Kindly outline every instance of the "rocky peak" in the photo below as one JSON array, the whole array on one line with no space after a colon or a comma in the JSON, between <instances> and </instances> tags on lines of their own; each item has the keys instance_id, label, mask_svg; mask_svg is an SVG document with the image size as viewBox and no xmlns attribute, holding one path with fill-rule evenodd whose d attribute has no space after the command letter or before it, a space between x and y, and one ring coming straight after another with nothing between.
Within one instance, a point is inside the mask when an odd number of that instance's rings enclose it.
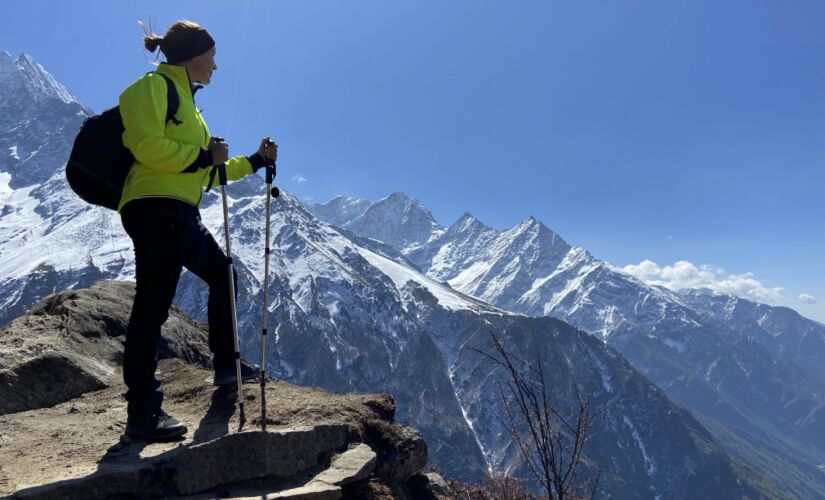
<instances>
[{"instance_id":1,"label":"rocky peak","mask_svg":"<svg viewBox=\"0 0 825 500\"><path fill-rule=\"evenodd\" d=\"M466 211L449 229L448 232L453 233L464 233L468 232L473 233L491 229L473 215Z\"/></svg>"},{"instance_id":2,"label":"rocky peak","mask_svg":"<svg viewBox=\"0 0 825 500\"><path fill-rule=\"evenodd\" d=\"M20 89L20 84L26 90L30 98L37 100L49 98L56 98L65 103L78 103L77 99L61 84L54 79L32 56L24 53L20 54L12 63L10 54L4 51L5 56L0 56L0 67L4 68L0 71L0 75L4 74L6 80L13 79L16 87Z\"/></svg>"},{"instance_id":3,"label":"rocky peak","mask_svg":"<svg viewBox=\"0 0 825 500\"><path fill-rule=\"evenodd\" d=\"M399 212L406 214L415 212L428 219L434 223L435 221L427 208L418 200L409 196L405 193L397 191L387 197L376 202L372 207L379 207L383 210Z\"/></svg>"},{"instance_id":4,"label":"rocky peak","mask_svg":"<svg viewBox=\"0 0 825 500\"><path fill-rule=\"evenodd\" d=\"M385 198L383 200L388 200L394 202L407 202L415 200L410 197L405 193L401 191L395 191Z\"/></svg>"},{"instance_id":5,"label":"rocky peak","mask_svg":"<svg viewBox=\"0 0 825 500\"><path fill-rule=\"evenodd\" d=\"M418 200L401 191L397 191L376 202L351 197L339 196L324 204L309 205L311 210L324 221L348 230L360 236L375 239L395 247L400 250L425 243L443 228L437 224L429 210Z\"/></svg>"},{"instance_id":6,"label":"rocky peak","mask_svg":"<svg viewBox=\"0 0 825 500\"><path fill-rule=\"evenodd\" d=\"M550 229L543 223L531 215L514 228L510 230L515 234L521 234L533 236L539 244L554 247L558 246L569 249L569 245L556 233Z\"/></svg>"},{"instance_id":7,"label":"rocky peak","mask_svg":"<svg viewBox=\"0 0 825 500\"><path fill-rule=\"evenodd\" d=\"M430 240L434 232L441 229L434 219L431 213L417 200L401 192L395 192L385 198L374 203L359 216L343 226L357 234L378 240L393 246L401 250L420 245Z\"/></svg>"},{"instance_id":8,"label":"rocky peak","mask_svg":"<svg viewBox=\"0 0 825 500\"><path fill-rule=\"evenodd\" d=\"M320 218L325 221L336 226L343 227L348 223L360 216L372 205L371 201L348 196L341 195L334 198L326 203L308 205L311 210Z\"/></svg>"},{"instance_id":9,"label":"rocky peak","mask_svg":"<svg viewBox=\"0 0 825 500\"><path fill-rule=\"evenodd\" d=\"M11 172L10 186L15 189L45 182L62 168L66 161L75 135L85 117L93 113L81 104L39 64L29 54L22 54L12 62L10 53L3 51L0 55L0 171Z\"/></svg>"}]
</instances>

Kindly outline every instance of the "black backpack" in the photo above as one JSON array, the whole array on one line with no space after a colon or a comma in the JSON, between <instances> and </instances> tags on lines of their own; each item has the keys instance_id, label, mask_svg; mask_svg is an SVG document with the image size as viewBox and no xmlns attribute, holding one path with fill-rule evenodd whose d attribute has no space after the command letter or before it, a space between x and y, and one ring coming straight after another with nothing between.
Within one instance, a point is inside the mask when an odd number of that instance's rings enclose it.
<instances>
[{"instance_id":1,"label":"black backpack","mask_svg":"<svg viewBox=\"0 0 825 500\"><path fill-rule=\"evenodd\" d=\"M87 118L82 125L74 143L66 168L66 176L70 186L75 193L86 202L115 210L119 204L126 179L134 159L133 153L122 144L122 134L125 130L119 108L115 106L98 115ZM174 118L179 106L179 96L172 81L166 75L162 75L167 84L168 92L166 123L172 121L177 124L182 123Z\"/></svg>"}]
</instances>

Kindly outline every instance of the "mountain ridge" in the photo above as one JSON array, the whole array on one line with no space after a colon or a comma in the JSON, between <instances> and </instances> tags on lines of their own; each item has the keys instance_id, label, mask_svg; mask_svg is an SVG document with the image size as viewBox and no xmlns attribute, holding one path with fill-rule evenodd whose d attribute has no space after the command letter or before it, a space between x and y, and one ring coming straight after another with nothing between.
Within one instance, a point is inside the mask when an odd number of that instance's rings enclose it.
<instances>
[{"instance_id":1,"label":"mountain ridge","mask_svg":"<svg viewBox=\"0 0 825 500\"><path fill-rule=\"evenodd\" d=\"M499 230L488 228L466 213L445 232L433 237L426 245L398 248L425 273L446 282L452 287L505 309L531 316L557 317L600 338L621 352L638 371L667 392L675 401L718 421L733 432L748 434L782 450L776 456L805 456L811 477L824 458L825 446L817 423L825 389L821 369L811 368L823 365L825 334L817 328L815 337L796 336L816 343L816 347L808 351L807 368L795 357L780 357L770 346L753 340L747 333L755 328L755 319L739 327L711 314L693 298L662 287L651 286L592 256L585 248L568 246L560 236L543 242L527 237L530 228L541 228L540 223L529 216L513 228ZM720 435L721 440L731 443L735 441ZM774 338L763 331L761 338ZM775 473L774 479L784 479Z\"/></svg>"}]
</instances>

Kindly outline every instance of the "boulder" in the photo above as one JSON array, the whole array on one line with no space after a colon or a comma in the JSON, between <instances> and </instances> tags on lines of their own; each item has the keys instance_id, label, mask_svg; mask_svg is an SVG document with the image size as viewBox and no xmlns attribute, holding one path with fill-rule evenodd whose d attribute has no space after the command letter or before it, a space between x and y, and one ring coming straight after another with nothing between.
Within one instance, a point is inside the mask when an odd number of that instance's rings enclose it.
<instances>
[{"instance_id":1,"label":"boulder","mask_svg":"<svg viewBox=\"0 0 825 500\"><path fill-rule=\"evenodd\" d=\"M424 500L438 500L444 498L449 498L450 494L450 490L449 486L443 477L438 472L428 472L414 475L408 482L407 485L414 498Z\"/></svg>"},{"instance_id":2,"label":"boulder","mask_svg":"<svg viewBox=\"0 0 825 500\"><path fill-rule=\"evenodd\" d=\"M389 425L383 420L373 420L369 429L368 441L378 452L378 460L376 470L376 474L387 481L393 483L403 483L422 470L426 466L428 458L426 443L418 431L412 428L395 425Z\"/></svg>"}]
</instances>

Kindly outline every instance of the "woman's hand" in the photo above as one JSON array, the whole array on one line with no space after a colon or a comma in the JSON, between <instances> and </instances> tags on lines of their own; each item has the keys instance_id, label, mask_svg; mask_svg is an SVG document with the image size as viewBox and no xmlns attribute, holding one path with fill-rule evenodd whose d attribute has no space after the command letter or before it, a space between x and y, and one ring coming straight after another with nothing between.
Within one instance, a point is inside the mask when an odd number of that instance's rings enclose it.
<instances>
[{"instance_id":1,"label":"woman's hand","mask_svg":"<svg viewBox=\"0 0 825 500\"><path fill-rule=\"evenodd\" d=\"M277 149L278 147L276 143L272 141L269 137L265 137L261 142L256 154L260 155L265 161L269 165L274 165L277 158Z\"/></svg>"},{"instance_id":2,"label":"woman's hand","mask_svg":"<svg viewBox=\"0 0 825 500\"><path fill-rule=\"evenodd\" d=\"M213 165L221 165L226 163L229 157L229 150L228 145L223 138L215 136L211 136L207 150L212 154Z\"/></svg>"}]
</instances>

